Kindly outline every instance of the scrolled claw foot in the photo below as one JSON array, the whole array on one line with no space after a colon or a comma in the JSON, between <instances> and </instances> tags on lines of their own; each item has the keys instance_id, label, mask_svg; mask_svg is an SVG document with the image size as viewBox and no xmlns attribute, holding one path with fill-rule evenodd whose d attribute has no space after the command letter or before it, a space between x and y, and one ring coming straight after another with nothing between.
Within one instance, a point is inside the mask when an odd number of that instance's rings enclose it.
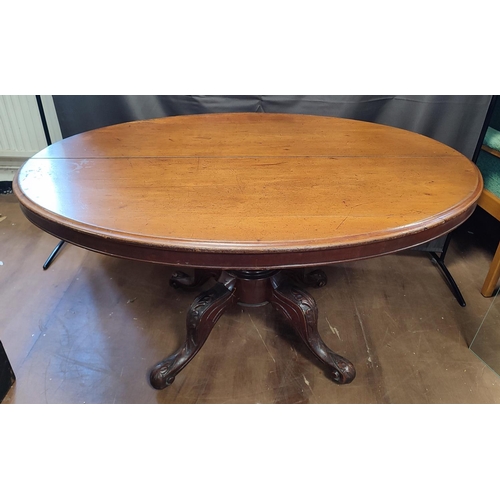
<instances>
[{"instance_id":1,"label":"scrolled claw foot","mask_svg":"<svg viewBox=\"0 0 500 500\"><path fill-rule=\"evenodd\" d=\"M356 375L356 371L354 365L346 359L336 355L335 356L336 359L331 363L334 367L333 371L330 373L332 380L338 384L344 385L351 383L354 379ZM333 354L335 353L329 351Z\"/></svg>"},{"instance_id":2,"label":"scrolled claw foot","mask_svg":"<svg viewBox=\"0 0 500 500\"><path fill-rule=\"evenodd\" d=\"M321 288L326 286L328 280L325 272L320 269L309 270L304 268L288 272L299 284L310 287L317 288Z\"/></svg>"},{"instance_id":3,"label":"scrolled claw foot","mask_svg":"<svg viewBox=\"0 0 500 500\"><path fill-rule=\"evenodd\" d=\"M192 277L180 271L175 271L172 275L169 281L169 285L174 288L178 289L182 287L189 286L192 281Z\"/></svg>"},{"instance_id":4,"label":"scrolled claw foot","mask_svg":"<svg viewBox=\"0 0 500 500\"><path fill-rule=\"evenodd\" d=\"M316 270L310 271L304 270L304 281L306 285L311 286L315 288L320 288L326 286L327 282L327 277L324 271L318 269L314 269Z\"/></svg>"},{"instance_id":5,"label":"scrolled claw foot","mask_svg":"<svg viewBox=\"0 0 500 500\"><path fill-rule=\"evenodd\" d=\"M201 286L205 283L212 277L217 279L221 275L220 271L200 269L195 269L192 276L182 271L175 271L172 275L169 281L170 286L176 289L184 289L189 290L197 288Z\"/></svg>"},{"instance_id":6,"label":"scrolled claw foot","mask_svg":"<svg viewBox=\"0 0 500 500\"><path fill-rule=\"evenodd\" d=\"M170 374L173 362L174 361L169 362L166 360L156 365L151 371L150 374L150 382L152 387L158 390L164 389L172 384L175 380L175 376Z\"/></svg>"},{"instance_id":7,"label":"scrolled claw foot","mask_svg":"<svg viewBox=\"0 0 500 500\"><path fill-rule=\"evenodd\" d=\"M316 303L313 297L299 287L288 281L284 273L272 278L272 285L273 289L270 300L275 309L281 313L298 334L302 340L314 355L325 367L330 374L333 381L339 384L347 384L353 381L356 375L355 368L351 362L331 350L324 342L318 332L317 325L318 313Z\"/></svg>"},{"instance_id":8,"label":"scrolled claw foot","mask_svg":"<svg viewBox=\"0 0 500 500\"><path fill-rule=\"evenodd\" d=\"M228 307L235 303L236 299L234 284L235 279L224 275L224 282L218 282L210 289L198 295L187 313L186 322L187 334L185 343L174 353L156 365L150 372L150 382L153 388L160 390L165 388L173 383L177 374L189 363L202 347L219 318Z\"/></svg>"}]
</instances>

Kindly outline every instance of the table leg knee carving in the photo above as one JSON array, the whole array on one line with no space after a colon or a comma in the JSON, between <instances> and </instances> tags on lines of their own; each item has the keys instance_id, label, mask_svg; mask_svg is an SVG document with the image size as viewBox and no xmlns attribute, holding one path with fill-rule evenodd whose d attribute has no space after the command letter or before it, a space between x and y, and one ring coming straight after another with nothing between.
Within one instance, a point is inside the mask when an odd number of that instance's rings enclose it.
<instances>
[{"instance_id":1,"label":"table leg knee carving","mask_svg":"<svg viewBox=\"0 0 500 500\"><path fill-rule=\"evenodd\" d=\"M354 380L356 372L352 363L334 352L325 344L318 332L317 325L318 314L316 303L313 297L307 293L280 276L272 279L273 289L271 296L271 303L287 320L310 350L327 368L335 382L341 384L348 384Z\"/></svg>"},{"instance_id":2,"label":"table leg knee carving","mask_svg":"<svg viewBox=\"0 0 500 500\"><path fill-rule=\"evenodd\" d=\"M156 389L163 389L172 384L179 372L189 363L202 347L216 323L225 310L235 303L235 288L228 288L225 284L218 282L214 287L198 295L188 311L186 320L187 334L185 343L174 353L159 363L151 370L150 377L151 385Z\"/></svg>"}]
</instances>

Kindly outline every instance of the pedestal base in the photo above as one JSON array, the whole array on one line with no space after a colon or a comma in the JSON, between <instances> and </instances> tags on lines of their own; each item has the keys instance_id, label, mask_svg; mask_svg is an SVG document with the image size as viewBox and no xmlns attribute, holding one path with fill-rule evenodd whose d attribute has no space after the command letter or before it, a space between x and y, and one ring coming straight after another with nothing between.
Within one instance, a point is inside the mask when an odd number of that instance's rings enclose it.
<instances>
[{"instance_id":1,"label":"pedestal base","mask_svg":"<svg viewBox=\"0 0 500 500\"><path fill-rule=\"evenodd\" d=\"M355 369L351 362L329 349L320 336L317 327L318 312L315 299L298 285L297 279L313 286L324 286L327 277L320 271L316 270L311 273L278 271L236 271L215 273L211 271L203 272L198 270L193 279L183 273L176 273L169 282L175 287L193 288L196 284L200 285L213 276L218 276L217 283L210 289L198 295L188 311L186 323L187 335L185 344L153 368L150 374L151 385L156 389L163 389L172 384L176 376L193 358L200 350L218 320L227 309L237 303L250 306L260 306L269 303L286 319L309 349L323 365L334 381L340 384L350 383L355 377Z\"/></svg>"}]
</instances>

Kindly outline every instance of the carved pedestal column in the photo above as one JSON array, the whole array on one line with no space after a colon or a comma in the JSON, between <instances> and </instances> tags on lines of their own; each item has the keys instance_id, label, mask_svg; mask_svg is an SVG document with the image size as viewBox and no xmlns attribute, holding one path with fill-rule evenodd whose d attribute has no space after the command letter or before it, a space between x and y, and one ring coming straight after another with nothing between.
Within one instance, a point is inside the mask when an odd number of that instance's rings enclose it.
<instances>
[{"instance_id":1,"label":"carved pedestal column","mask_svg":"<svg viewBox=\"0 0 500 500\"><path fill-rule=\"evenodd\" d=\"M202 283L212 276L218 276L218 281L212 288L198 295L188 311L186 323L187 334L185 343L178 350L155 366L151 371L150 380L153 388L162 389L173 383L176 376L193 358L200 350L218 320L227 308L237 303L246 306L260 306L271 303L276 310L283 315L309 349L324 366L337 384L349 384L355 377L355 367L346 359L333 352L324 342L320 336L317 327L317 307L313 297L303 290L291 280L289 274L283 271L239 271L225 272L200 271L192 278L183 273L176 273L170 283L176 287L192 288L197 283ZM320 287L327 279L317 270L312 273L298 275L304 282L304 276L311 276L309 283Z\"/></svg>"}]
</instances>

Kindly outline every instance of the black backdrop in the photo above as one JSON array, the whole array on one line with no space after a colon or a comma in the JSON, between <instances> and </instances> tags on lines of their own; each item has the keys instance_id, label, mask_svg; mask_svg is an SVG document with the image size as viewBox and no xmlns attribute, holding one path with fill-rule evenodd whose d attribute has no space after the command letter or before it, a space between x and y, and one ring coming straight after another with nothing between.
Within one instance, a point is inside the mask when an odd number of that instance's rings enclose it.
<instances>
[{"instance_id":1,"label":"black backdrop","mask_svg":"<svg viewBox=\"0 0 500 500\"><path fill-rule=\"evenodd\" d=\"M409 96L395 95L373 96L332 96L310 95L286 96L257 95L235 96L174 95L156 96L121 96L105 95L79 96L66 95L53 97L63 137L108 125L129 121L175 115L220 112L277 112L335 116L375 122L410 130L436 139L456 149L471 159L476 147L492 96Z\"/></svg>"}]
</instances>

